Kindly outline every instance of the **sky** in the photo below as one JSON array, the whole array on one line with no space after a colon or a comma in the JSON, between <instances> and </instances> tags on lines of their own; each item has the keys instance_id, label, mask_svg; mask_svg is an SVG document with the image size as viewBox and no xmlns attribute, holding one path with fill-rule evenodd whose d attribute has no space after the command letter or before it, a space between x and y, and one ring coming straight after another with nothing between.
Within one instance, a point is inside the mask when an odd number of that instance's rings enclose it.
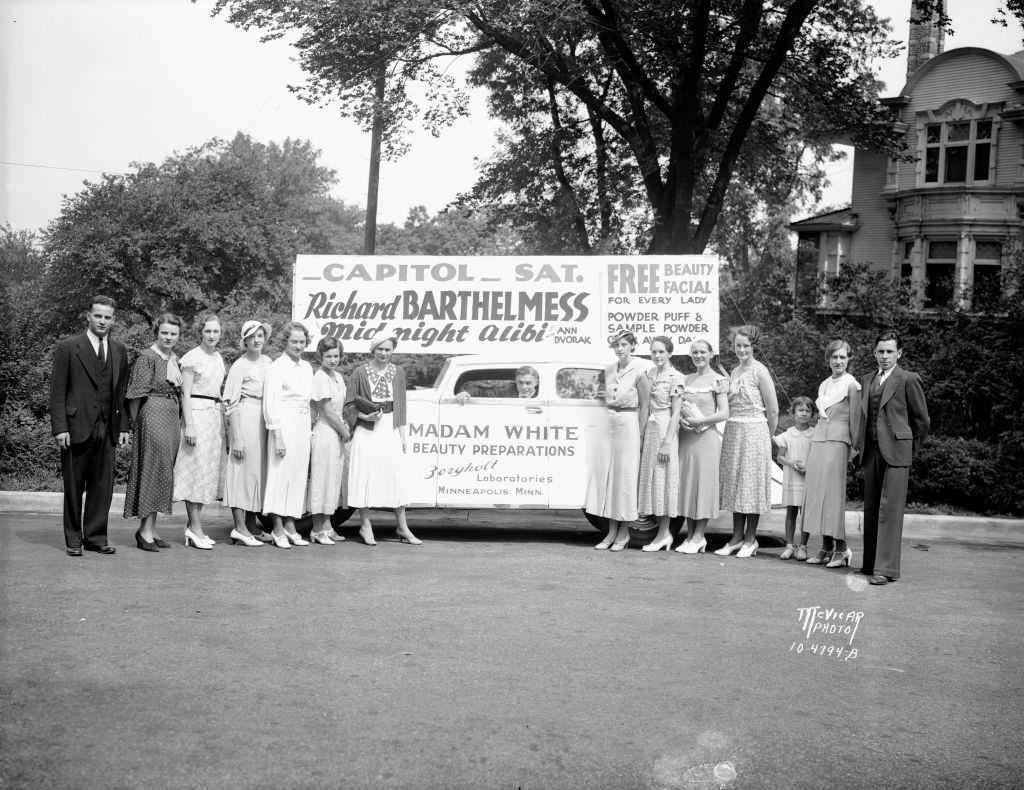
<instances>
[{"instance_id":1,"label":"sky","mask_svg":"<svg viewBox=\"0 0 1024 790\"><path fill-rule=\"evenodd\" d=\"M230 139L240 130L263 142L303 137L322 151L321 163L337 171L339 182L332 194L350 204L365 205L369 136L333 109L309 106L287 89L305 79L286 42L260 43L258 31L241 31L220 17L210 17L210 0L0 0L0 221L19 229L40 229L59 214L63 195L76 193L85 181L97 181L103 172L129 172L132 162L155 162L216 137ZM483 96L475 95L470 113L436 139L424 131L413 134L411 151L399 160L382 164L379 217L384 222L403 222L410 208L423 204L433 214L474 184L477 161L487 158L497 127L487 116ZM1007 53L1023 49L1021 27L1002 28L991 24L998 0L948 0L956 35L946 40L946 47L981 46ZM821 206L848 201L852 159L835 165ZM894 35L906 40L909 0L881 0L874 4L880 14L893 19ZM896 95L904 82L905 58L878 64L878 72L888 85L884 95ZM452 64L453 74L466 67L464 60Z\"/></svg>"}]
</instances>

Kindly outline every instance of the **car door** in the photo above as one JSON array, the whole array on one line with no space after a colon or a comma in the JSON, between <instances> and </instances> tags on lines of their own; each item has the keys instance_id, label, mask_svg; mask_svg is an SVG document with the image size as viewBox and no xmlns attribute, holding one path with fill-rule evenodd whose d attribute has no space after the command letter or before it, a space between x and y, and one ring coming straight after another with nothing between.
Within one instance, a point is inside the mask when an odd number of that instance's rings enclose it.
<instances>
[{"instance_id":1,"label":"car door","mask_svg":"<svg viewBox=\"0 0 1024 790\"><path fill-rule=\"evenodd\" d=\"M596 363L567 363L552 365L553 392L548 407L548 432L556 442L556 451L548 459L551 481L548 505L553 509L574 509L583 508L588 468L589 448L594 446L596 435L605 429L604 421L605 413L604 401L597 395L604 391L604 368Z\"/></svg>"},{"instance_id":2,"label":"car door","mask_svg":"<svg viewBox=\"0 0 1024 790\"><path fill-rule=\"evenodd\" d=\"M518 364L490 365L463 369L448 382L439 402L436 444L437 505L443 507L505 507L546 508L549 494L547 423L548 399L542 374L536 397L524 399L511 395ZM472 393L463 404L456 395L468 389Z\"/></svg>"}]
</instances>

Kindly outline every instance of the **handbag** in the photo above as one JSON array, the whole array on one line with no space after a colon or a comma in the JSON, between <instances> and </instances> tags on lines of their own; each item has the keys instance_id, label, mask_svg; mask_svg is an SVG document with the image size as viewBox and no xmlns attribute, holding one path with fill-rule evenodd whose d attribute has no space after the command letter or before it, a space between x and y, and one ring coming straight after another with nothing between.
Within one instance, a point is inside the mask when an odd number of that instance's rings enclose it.
<instances>
[{"instance_id":1,"label":"handbag","mask_svg":"<svg viewBox=\"0 0 1024 790\"><path fill-rule=\"evenodd\" d=\"M371 401L359 395L354 395L351 404L355 407L356 415L356 426L361 427L367 430L373 430L376 423L373 421L364 420L361 415L372 414L380 411L379 406Z\"/></svg>"}]
</instances>

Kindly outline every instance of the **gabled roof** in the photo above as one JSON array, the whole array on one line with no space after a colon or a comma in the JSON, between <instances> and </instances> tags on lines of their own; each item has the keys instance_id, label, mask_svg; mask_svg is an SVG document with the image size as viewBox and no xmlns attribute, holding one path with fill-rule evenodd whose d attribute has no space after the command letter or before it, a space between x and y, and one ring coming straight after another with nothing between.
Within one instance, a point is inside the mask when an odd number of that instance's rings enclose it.
<instances>
[{"instance_id":1,"label":"gabled roof","mask_svg":"<svg viewBox=\"0 0 1024 790\"><path fill-rule=\"evenodd\" d=\"M835 230L852 232L859 229L859 216L850 206L827 212L794 222L790 223L788 227L793 231L822 231Z\"/></svg>"}]
</instances>

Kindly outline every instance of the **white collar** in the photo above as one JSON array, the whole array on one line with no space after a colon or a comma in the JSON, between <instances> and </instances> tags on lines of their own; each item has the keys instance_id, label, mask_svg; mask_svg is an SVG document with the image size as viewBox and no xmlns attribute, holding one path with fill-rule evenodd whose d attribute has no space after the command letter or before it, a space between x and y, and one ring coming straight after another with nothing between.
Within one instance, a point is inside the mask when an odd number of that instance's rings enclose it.
<instances>
[{"instance_id":1,"label":"white collar","mask_svg":"<svg viewBox=\"0 0 1024 790\"><path fill-rule=\"evenodd\" d=\"M86 333L91 345L92 345L94 352L98 352L100 345L103 344L105 349L108 347L104 343L105 338L101 338L93 333L91 329L87 329Z\"/></svg>"}]
</instances>

